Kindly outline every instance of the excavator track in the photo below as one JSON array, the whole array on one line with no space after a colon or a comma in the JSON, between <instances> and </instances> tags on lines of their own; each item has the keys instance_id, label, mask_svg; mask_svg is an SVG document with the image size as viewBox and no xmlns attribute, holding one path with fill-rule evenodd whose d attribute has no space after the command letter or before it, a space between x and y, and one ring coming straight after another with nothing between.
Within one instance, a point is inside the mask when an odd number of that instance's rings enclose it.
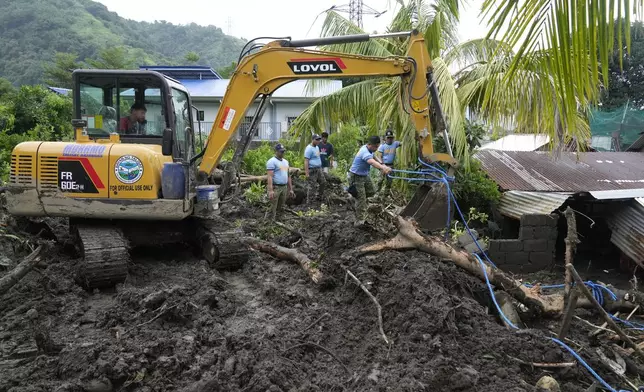
<instances>
[{"instance_id":1,"label":"excavator track","mask_svg":"<svg viewBox=\"0 0 644 392\"><path fill-rule=\"evenodd\" d=\"M119 229L114 227L86 225L75 225L73 229L78 236L80 249L83 260L78 273L78 279L83 286L89 289L111 287L119 283L123 283L127 277L130 258L128 241Z\"/></svg>"},{"instance_id":2,"label":"excavator track","mask_svg":"<svg viewBox=\"0 0 644 392\"><path fill-rule=\"evenodd\" d=\"M232 227L223 220L199 219L197 235L202 254L212 268L219 270L233 270L241 268L250 258L251 252L248 246L240 241L244 234L242 229Z\"/></svg>"}]
</instances>

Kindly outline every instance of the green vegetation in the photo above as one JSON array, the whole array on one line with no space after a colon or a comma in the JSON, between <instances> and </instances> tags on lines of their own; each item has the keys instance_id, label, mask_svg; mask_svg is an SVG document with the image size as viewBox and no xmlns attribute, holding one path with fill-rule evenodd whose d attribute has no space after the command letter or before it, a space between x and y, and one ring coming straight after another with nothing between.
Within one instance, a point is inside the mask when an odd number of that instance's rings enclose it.
<instances>
[{"instance_id":1,"label":"green vegetation","mask_svg":"<svg viewBox=\"0 0 644 392\"><path fill-rule=\"evenodd\" d=\"M466 223L468 227L472 228L473 224L484 225L488 222L489 215L485 213L477 211L477 209L472 207L469 210L466 217ZM450 238L454 244L457 242L458 237L467 232L464 224L458 219L457 219L452 222L452 227L450 227ZM489 238L484 236L479 238L478 241L483 245L487 245L489 241ZM442 234L444 235L445 231L443 229Z\"/></svg>"},{"instance_id":2,"label":"green vegetation","mask_svg":"<svg viewBox=\"0 0 644 392\"><path fill-rule=\"evenodd\" d=\"M0 90L0 180L6 181L9 173L9 167L11 152L17 144L24 141L35 140L51 141L58 140L71 140L72 134L71 118L72 112L72 102L71 97L66 97L52 92L41 86L23 86L19 89L8 88ZM8 85L0 80L0 87Z\"/></svg>"},{"instance_id":3,"label":"green vegetation","mask_svg":"<svg viewBox=\"0 0 644 392\"><path fill-rule=\"evenodd\" d=\"M250 185L250 187L245 190L244 195L249 203L255 205L260 205L264 204L267 200L266 199L266 186L260 182L255 182Z\"/></svg>"},{"instance_id":4,"label":"green vegetation","mask_svg":"<svg viewBox=\"0 0 644 392\"><path fill-rule=\"evenodd\" d=\"M102 4L89 0L3 0L0 4L0 76L4 77L17 86L44 82L48 80L65 81L64 75L48 72L54 63L56 68L66 70L79 65L82 60L95 67L104 65L110 68L126 67L130 68L142 65L182 65L186 63L211 66L215 69L228 66L237 59L244 41L224 34L221 29L213 26L204 27L194 24L182 26L174 25L165 21L141 22L125 19L110 11ZM69 83L64 84L59 87L69 87Z\"/></svg>"},{"instance_id":5,"label":"green vegetation","mask_svg":"<svg viewBox=\"0 0 644 392\"><path fill-rule=\"evenodd\" d=\"M275 155L274 145L277 143L271 142L262 142L257 148L249 149L244 156L242 163L242 170L246 173L252 175L266 175L266 161ZM304 168L303 156L300 152L296 141L286 140L278 141L285 146L286 150L284 157L289 163L290 167ZM222 161L228 161L232 160L234 150L230 149L222 155Z\"/></svg>"}]
</instances>

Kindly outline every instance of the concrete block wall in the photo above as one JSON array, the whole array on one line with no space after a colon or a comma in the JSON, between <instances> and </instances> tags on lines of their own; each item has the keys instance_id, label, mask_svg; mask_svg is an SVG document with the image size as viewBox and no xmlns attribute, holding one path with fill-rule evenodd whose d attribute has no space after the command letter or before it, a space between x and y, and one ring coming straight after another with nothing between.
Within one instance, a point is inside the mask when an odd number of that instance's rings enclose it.
<instances>
[{"instance_id":1,"label":"concrete block wall","mask_svg":"<svg viewBox=\"0 0 644 392\"><path fill-rule=\"evenodd\" d=\"M510 272L521 273L536 272L550 267L554 260L557 235L557 225L558 215L525 215L521 217L518 239L489 240L488 254L492 261L500 268Z\"/></svg>"}]
</instances>

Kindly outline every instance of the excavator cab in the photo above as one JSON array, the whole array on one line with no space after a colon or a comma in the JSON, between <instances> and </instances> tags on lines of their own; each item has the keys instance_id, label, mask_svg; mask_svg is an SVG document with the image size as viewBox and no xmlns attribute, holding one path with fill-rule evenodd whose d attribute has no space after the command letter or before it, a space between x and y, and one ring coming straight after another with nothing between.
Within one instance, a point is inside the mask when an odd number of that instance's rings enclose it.
<instances>
[{"instance_id":1,"label":"excavator cab","mask_svg":"<svg viewBox=\"0 0 644 392\"><path fill-rule=\"evenodd\" d=\"M121 143L145 144L162 146L164 156L171 156L173 161L189 161L194 152L193 115L190 95L184 86L169 77L153 71L89 70L78 70L73 73L74 87L74 118L86 120L85 134L91 140L98 141L108 139L116 134Z\"/></svg>"}]
</instances>

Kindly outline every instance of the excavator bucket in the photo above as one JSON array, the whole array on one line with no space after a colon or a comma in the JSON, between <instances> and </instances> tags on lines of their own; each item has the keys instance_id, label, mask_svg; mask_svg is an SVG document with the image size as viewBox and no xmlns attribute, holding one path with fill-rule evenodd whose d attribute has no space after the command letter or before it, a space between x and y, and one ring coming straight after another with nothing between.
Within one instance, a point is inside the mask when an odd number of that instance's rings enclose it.
<instances>
[{"instance_id":1,"label":"excavator bucket","mask_svg":"<svg viewBox=\"0 0 644 392\"><path fill-rule=\"evenodd\" d=\"M448 219L448 214L453 215L453 210L450 205L451 200L448 196L448 191L446 185L442 183L425 184L419 185L413 197L401 213L401 216L413 218L421 228L430 231L445 229Z\"/></svg>"}]
</instances>

